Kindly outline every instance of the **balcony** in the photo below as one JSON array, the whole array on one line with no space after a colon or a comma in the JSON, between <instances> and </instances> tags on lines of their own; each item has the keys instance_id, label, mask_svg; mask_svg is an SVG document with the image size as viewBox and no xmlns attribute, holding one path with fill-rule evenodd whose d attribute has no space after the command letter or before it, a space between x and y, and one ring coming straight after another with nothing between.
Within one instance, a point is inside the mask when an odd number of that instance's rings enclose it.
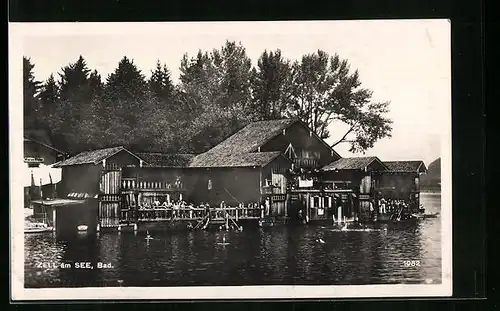
<instances>
[{"instance_id":1,"label":"balcony","mask_svg":"<svg viewBox=\"0 0 500 311\"><path fill-rule=\"evenodd\" d=\"M168 191L181 191L185 190L183 186L182 182L176 182L154 181L138 181L133 178L122 178L121 187L122 191Z\"/></svg>"},{"instance_id":2,"label":"balcony","mask_svg":"<svg viewBox=\"0 0 500 311\"><path fill-rule=\"evenodd\" d=\"M319 159L313 158L296 158L295 160L294 158L294 163L295 167L302 168L307 168L307 169L319 167Z\"/></svg>"}]
</instances>

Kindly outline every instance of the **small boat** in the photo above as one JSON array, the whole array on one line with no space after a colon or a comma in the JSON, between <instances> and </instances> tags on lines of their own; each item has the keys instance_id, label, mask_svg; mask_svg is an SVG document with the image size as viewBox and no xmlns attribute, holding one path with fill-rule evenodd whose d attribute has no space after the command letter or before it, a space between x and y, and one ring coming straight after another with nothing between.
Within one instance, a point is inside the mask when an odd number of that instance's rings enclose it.
<instances>
[{"instance_id":1,"label":"small boat","mask_svg":"<svg viewBox=\"0 0 500 311\"><path fill-rule=\"evenodd\" d=\"M436 218L438 217L439 213L435 212L437 213L423 214L413 214L412 216L419 219Z\"/></svg>"},{"instance_id":2,"label":"small boat","mask_svg":"<svg viewBox=\"0 0 500 311\"><path fill-rule=\"evenodd\" d=\"M45 223L30 223L25 226L24 232L27 233L37 233L50 232L54 231L54 228L50 226L49 226Z\"/></svg>"},{"instance_id":3,"label":"small boat","mask_svg":"<svg viewBox=\"0 0 500 311\"><path fill-rule=\"evenodd\" d=\"M79 225L78 227L77 225L77 230L81 232L82 231L87 231L88 227L87 225Z\"/></svg>"}]
</instances>

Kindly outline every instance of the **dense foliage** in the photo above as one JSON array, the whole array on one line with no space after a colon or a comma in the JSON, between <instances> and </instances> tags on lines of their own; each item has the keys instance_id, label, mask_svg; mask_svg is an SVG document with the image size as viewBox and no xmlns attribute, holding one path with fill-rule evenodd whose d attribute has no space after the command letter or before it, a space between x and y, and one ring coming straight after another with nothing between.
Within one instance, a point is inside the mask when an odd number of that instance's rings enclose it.
<instances>
[{"instance_id":1,"label":"dense foliage","mask_svg":"<svg viewBox=\"0 0 500 311\"><path fill-rule=\"evenodd\" d=\"M234 42L227 42L221 48L210 51L200 51L194 56L184 55L181 61L179 83L175 85L167 67L159 61L148 80L130 58L123 57L114 71L103 80L99 73L88 68L85 60L81 55L75 62L62 67L57 79L52 75L43 83L36 81L33 73L34 65L29 58L24 57L24 128L46 128L53 138L56 146L72 154L85 150L110 146L122 145L137 151L200 153L214 146L250 122L288 117L298 117L306 123L322 138L328 138L331 134L327 127L334 122L341 122L349 126L347 132L332 135L339 138L335 144L349 143L353 152L362 152L372 147L377 140L390 135L392 121L386 117L388 103L372 102L372 91L361 87L358 72L350 70L348 62L337 55L331 56L322 51L306 55L294 62L284 58L281 51L264 51L254 67L243 46Z\"/></svg>"}]
</instances>

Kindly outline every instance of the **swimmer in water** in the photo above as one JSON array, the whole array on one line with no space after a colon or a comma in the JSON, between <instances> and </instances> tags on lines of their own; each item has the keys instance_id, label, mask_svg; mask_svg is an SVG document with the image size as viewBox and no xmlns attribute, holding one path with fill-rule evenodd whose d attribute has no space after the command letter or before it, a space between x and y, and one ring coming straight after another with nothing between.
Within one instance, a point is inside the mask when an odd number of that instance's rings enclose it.
<instances>
[{"instance_id":1,"label":"swimmer in water","mask_svg":"<svg viewBox=\"0 0 500 311\"><path fill-rule=\"evenodd\" d=\"M316 241L317 242L323 244L326 242L321 238L317 238Z\"/></svg>"}]
</instances>

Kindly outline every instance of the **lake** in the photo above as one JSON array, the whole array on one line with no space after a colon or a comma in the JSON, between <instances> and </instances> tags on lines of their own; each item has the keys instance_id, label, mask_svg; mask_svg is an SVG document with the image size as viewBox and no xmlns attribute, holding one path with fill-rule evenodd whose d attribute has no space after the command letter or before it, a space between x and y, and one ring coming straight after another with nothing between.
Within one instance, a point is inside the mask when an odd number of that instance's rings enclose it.
<instances>
[{"instance_id":1,"label":"lake","mask_svg":"<svg viewBox=\"0 0 500 311\"><path fill-rule=\"evenodd\" d=\"M156 286L275 285L343 285L366 284L441 284L441 218L421 220L416 226L376 231L334 231L326 226L283 227L245 229L241 232L212 232L202 231L154 233L153 240L145 240L145 233L121 232L101 233L97 235L80 234L65 240L57 238L52 234L25 234L25 288L132 286ZM429 213L441 211L441 197L439 193L421 193L421 202ZM79 268L75 266L89 261L89 267ZM317 239L322 239L325 243L318 243ZM105 265L98 268L98 262Z\"/></svg>"}]
</instances>

